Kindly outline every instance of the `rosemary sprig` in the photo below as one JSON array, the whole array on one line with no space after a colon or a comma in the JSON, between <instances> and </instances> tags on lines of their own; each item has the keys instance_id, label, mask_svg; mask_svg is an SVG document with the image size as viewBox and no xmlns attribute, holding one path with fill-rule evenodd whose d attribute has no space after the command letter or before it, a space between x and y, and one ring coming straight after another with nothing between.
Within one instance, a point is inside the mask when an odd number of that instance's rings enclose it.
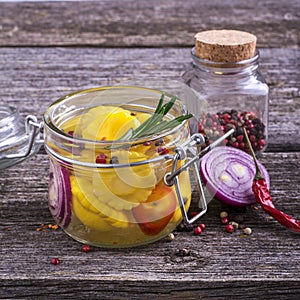
<instances>
[{"instance_id":1,"label":"rosemary sprig","mask_svg":"<svg viewBox=\"0 0 300 300\"><path fill-rule=\"evenodd\" d=\"M174 119L170 120L163 120L164 116L168 113L175 103L177 99L176 95L168 102L163 105L164 95L163 93L158 104L154 113L151 117L150 117L138 127L135 130L131 129L126 132L119 140L130 140L147 136L155 134L165 130L174 128L180 124L185 120L189 119L194 115L190 114L184 115L179 116Z\"/></svg>"}]
</instances>

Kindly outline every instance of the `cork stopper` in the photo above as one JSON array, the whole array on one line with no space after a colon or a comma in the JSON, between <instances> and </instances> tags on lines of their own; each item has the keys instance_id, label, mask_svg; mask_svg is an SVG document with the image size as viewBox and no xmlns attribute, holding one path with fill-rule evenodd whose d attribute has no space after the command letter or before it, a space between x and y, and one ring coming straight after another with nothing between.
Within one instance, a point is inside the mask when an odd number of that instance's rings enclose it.
<instances>
[{"instance_id":1,"label":"cork stopper","mask_svg":"<svg viewBox=\"0 0 300 300\"><path fill-rule=\"evenodd\" d=\"M232 30L211 30L207 31L200 32L195 35L195 53L197 57L215 62L237 62L249 59L254 56L256 47L256 36L250 33L242 31Z\"/></svg>"}]
</instances>

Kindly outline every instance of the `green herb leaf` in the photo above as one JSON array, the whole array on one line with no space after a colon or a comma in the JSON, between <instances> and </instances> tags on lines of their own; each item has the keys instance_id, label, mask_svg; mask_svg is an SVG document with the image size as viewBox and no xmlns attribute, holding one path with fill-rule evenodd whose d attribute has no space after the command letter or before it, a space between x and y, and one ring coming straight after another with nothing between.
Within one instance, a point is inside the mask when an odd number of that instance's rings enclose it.
<instances>
[{"instance_id":1,"label":"green herb leaf","mask_svg":"<svg viewBox=\"0 0 300 300\"><path fill-rule=\"evenodd\" d=\"M150 117L138 127L135 130L131 129L124 134L119 140L129 140L139 138L158 133L165 130L175 128L185 120L190 119L193 115L191 114L178 116L177 118L170 120L163 120L164 116L168 113L175 103L177 99L176 95L168 102L163 105L164 95L163 93L158 104L154 113L151 117Z\"/></svg>"}]
</instances>

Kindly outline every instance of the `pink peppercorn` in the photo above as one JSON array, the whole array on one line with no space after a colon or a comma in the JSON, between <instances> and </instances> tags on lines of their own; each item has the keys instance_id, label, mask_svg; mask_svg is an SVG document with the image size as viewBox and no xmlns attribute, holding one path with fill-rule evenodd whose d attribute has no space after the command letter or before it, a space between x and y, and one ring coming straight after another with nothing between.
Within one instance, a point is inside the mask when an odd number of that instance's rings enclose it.
<instances>
[{"instance_id":1,"label":"pink peppercorn","mask_svg":"<svg viewBox=\"0 0 300 300\"><path fill-rule=\"evenodd\" d=\"M242 151L245 147L245 144L246 143L242 142L239 144L239 147Z\"/></svg>"},{"instance_id":2,"label":"pink peppercorn","mask_svg":"<svg viewBox=\"0 0 300 300\"><path fill-rule=\"evenodd\" d=\"M59 265L60 264L60 260L57 258L52 258L51 260L51 264L55 265Z\"/></svg>"},{"instance_id":3,"label":"pink peppercorn","mask_svg":"<svg viewBox=\"0 0 300 300\"><path fill-rule=\"evenodd\" d=\"M229 120L231 118L229 114L225 113L224 115L223 113L223 119L225 120Z\"/></svg>"},{"instance_id":4,"label":"pink peppercorn","mask_svg":"<svg viewBox=\"0 0 300 300\"><path fill-rule=\"evenodd\" d=\"M258 148L258 150L261 150L265 147L263 145L259 145Z\"/></svg>"},{"instance_id":5,"label":"pink peppercorn","mask_svg":"<svg viewBox=\"0 0 300 300\"><path fill-rule=\"evenodd\" d=\"M212 114L211 116L212 120L218 120L218 115L216 114Z\"/></svg>"},{"instance_id":6,"label":"pink peppercorn","mask_svg":"<svg viewBox=\"0 0 300 300\"><path fill-rule=\"evenodd\" d=\"M242 142L244 138L244 135L240 134L242 135L237 136L237 140L238 142Z\"/></svg>"},{"instance_id":7,"label":"pink peppercorn","mask_svg":"<svg viewBox=\"0 0 300 300\"><path fill-rule=\"evenodd\" d=\"M197 235L198 235L202 234L202 230L200 226L197 226L194 230L194 234Z\"/></svg>"},{"instance_id":8,"label":"pink peppercorn","mask_svg":"<svg viewBox=\"0 0 300 300\"><path fill-rule=\"evenodd\" d=\"M228 217L224 217L222 218L221 219L221 223L223 224L227 224L229 221Z\"/></svg>"},{"instance_id":9,"label":"pink peppercorn","mask_svg":"<svg viewBox=\"0 0 300 300\"><path fill-rule=\"evenodd\" d=\"M106 162L106 160L107 156L103 153L99 154L96 158L96 163L105 164Z\"/></svg>"},{"instance_id":10,"label":"pink peppercorn","mask_svg":"<svg viewBox=\"0 0 300 300\"><path fill-rule=\"evenodd\" d=\"M237 142L235 142L231 145L235 148L238 148L239 147L239 143Z\"/></svg>"},{"instance_id":11,"label":"pink peppercorn","mask_svg":"<svg viewBox=\"0 0 300 300\"><path fill-rule=\"evenodd\" d=\"M198 225L200 226L199 227L203 230L206 228L206 225L202 223Z\"/></svg>"},{"instance_id":12,"label":"pink peppercorn","mask_svg":"<svg viewBox=\"0 0 300 300\"><path fill-rule=\"evenodd\" d=\"M266 145L266 141L263 139L262 138L259 142L260 147L261 146L265 146Z\"/></svg>"},{"instance_id":13,"label":"pink peppercorn","mask_svg":"<svg viewBox=\"0 0 300 300\"><path fill-rule=\"evenodd\" d=\"M82 252L89 252L90 250L90 246L86 244L84 245L82 245Z\"/></svg>"},{"instance_id":14,"label":"pink peppercorn","mask_svg":"<svg viewBox=\"0 0 300 300\"><path fill-rule=\"evenodd\" d=\"M235 230L234 226L231 224L227 224L225 228L228 233L233 233Z\"/></svg>"}]
</instances>

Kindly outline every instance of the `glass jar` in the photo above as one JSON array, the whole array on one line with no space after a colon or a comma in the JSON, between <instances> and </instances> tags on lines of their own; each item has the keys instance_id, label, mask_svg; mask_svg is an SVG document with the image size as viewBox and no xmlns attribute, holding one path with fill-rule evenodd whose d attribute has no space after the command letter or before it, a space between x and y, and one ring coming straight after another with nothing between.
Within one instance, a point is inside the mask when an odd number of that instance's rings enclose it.
<instances>
[{"instance_id":1,"label":"glass jar","mask_svg":"<svg viewBox=\"0 0 300 300\"><path fill-rule=\"evenodd\" d=\"M194 47L191 52L192 60L192 66L183 75L183 79L186 84L199 93L199 103L187 103L188 108L195 116L193 131L199 132L204 134L206 139L206 146L215 139L231 128L235 128L235 133L225 141L226 144L249 152L243 132L242 126L246 128L255 152L260 152L266 149L268 136L268 98L269 88L259 71L259 54L258 50L253 57L249 59L236 62L215 62L197 57L195 51Z\"/></svg>"},{"instance_id":2,"label":"glass jar","mask_svg":"<svg viewBox=\"0 0 300 300\"><path fill-rule=\"evenodd\" d=\"M188 210L191 200L192 189L188 167L176 176L177 184L165 184L165 175L175 170L188 161L187 157L181 155L181 160L174 159L177 149L183 149L188 146L190 137L188 122L184 122L173 129L131 141L114 141L99 137L97 131L91 132L91 124L101 118L101 110L124 109L133 117L140 118L146 114L153 114L162 93L161 91L135 87L124 87L97 88L78 92L62 98L52 104L44 114L44 145L50 159L49 206L54 219L68 235L81 242L103 247L129 247L141 245L160 239L170 233L182 221L182 209L184 205L184 214ZM166 117L170 120L187 113L181 102L176 102ZM110 122L115 129L123 131L116 117L115 122ZM170 101L171 95L165 94L165 101ZM87 132L92 135L87 139Z\"/></svg>"},{"instance_id":3,"label":"glass jar","mask_svg":"<svg viewBox=\"0 0 300 300\"><path fill-rule=\"evenodd\" d=\"M171 94L159 90L133 86L117 86L96 88L77 92L64 97L51 104L44 114L44 121L39 124L35 116L26 116L25 129L21 124L17 109L0 105L0 171L24 160L37 152L42 144L50 157L49 207L55 221L66 233L78 241L96 246L117 248L143 245L159 240L171 232L183 219L186 224L192 224L207 211L207 201L199 174L199 162L202 157L234 132L229 131L208 147L201 150L204 140L203 135L197 133L190 136L189 122L174 120L179 116L187 115L187 111L181 99L170 104L174 98ZM142 138L128 139L127 133L145 123L148 118L158 116L156 112L157 106L168 104L164 119L172 122L171 129L160 130L153 134L149 134ZM195 196L198 190L198 213L191 218L187 214L191 201L192 190ZM39 136L43 131L44 139Z\"/></svg>"}]
</instances>

